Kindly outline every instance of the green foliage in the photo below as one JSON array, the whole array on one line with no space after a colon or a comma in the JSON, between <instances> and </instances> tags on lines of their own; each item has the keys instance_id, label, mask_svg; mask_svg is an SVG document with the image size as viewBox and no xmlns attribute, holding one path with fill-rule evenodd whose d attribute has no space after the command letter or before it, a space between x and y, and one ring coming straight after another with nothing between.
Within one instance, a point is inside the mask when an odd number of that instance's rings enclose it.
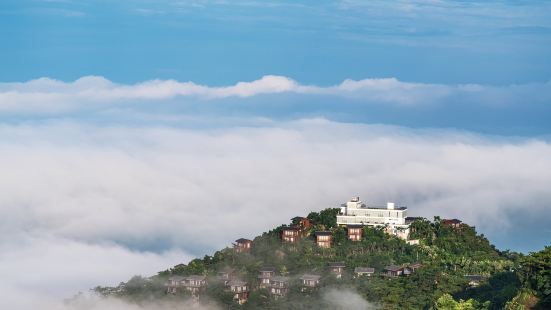
<instances>
[{"instance_id":1,"label":"green foliage","mask_svg":"<svg viewBox=\"0 0 551 310\"><path fill-rule=\"evenodd\" d=\"M542 251L536 252L524 257L520 261L522 267L520 271L520 276L525 287L534 291L540 300L538 306L545 308L551 308L551 246L547 246Z\"/></svg>"},{"instance_id":2,"label":"green foliage","mask_svg":"<svg viewBox=\"0 0 551 310\"><path fill-rule=\"evenodd\" d=\"M135 277L115 288L95 288L96 293L104 296L115 295L136 301L152 299L175 298L187 298L185 291L177 296L166 294L163 285L170 275L182 275L201 274L209 276L207 290L201 294L201 302L212 302L229 309L334 309L335 305L328 302L323 298L326 291L336 288L357 291L362 297L387 309L501 309L505 307L512 309L524 303L520 294L522 284L532 290L540 299L540 304L545 306L551 292L549 284L549 266L550 248L526 257L510 251L498 252L483 235L478 235L473 227L466 225L455 228L444 225L437 216L433 222L420 218L411 224L411 239L421 239L421 245L413 246L396 237L386 234L384 228L364 227L362 240L358 242L349 241L345 229L336 225L336 215L340 209L332 208L308 214L308 218L315 227L305 232L301 241L293 244L282 244L280 238L281 226L254 238L251 253L237 253L228 248L161 272L152 278ZM279 274L290 276L293 280L287 297L276 299L265 289L257 289L259 269L264 266L274 266ZM215 277L218 271L228 267L234 268L236 277L249 283L253 289L248 302L242 306L236 304L231 293ZM424 266L408 277L388 278L380 275L386 265L403 265L419 261ZM308 272L321 275L321 287L303 292L299 283L298 275ZM328 249L318 248L312 232L318 229L332 230L333 236L333 247ZM336 279L328 270L328 262L343 261L347 266L341 279ZM465 274L479 274L489 277L488 281L476 288L469 288ZM377 273L372 276L354 277L353 267L374 267ZM522 265L520 273L512 272Z\"/></svg>"}]
</instances>

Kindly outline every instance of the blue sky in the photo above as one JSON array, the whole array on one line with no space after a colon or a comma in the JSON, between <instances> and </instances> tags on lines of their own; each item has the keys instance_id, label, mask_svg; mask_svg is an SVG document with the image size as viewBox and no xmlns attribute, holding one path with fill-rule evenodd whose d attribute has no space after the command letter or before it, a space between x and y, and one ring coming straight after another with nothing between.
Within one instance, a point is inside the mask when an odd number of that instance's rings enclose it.
<instances>
[{"instance_id":1,"label":"blue sky","mask_svg":"<svg viewBox=\"0 0 551 310\"><path fill-rule=\"evenodd\" d=\"M437 83L477 83L499 85L549 81L551 77L551 64L548 56L551 52L551 4L544 1L255 1L248 0L216 1L138 0L134 1L6 0L0 4L0 34L2 41L0 52L0 81L21 81L46 76L67 81L86 75L99 75L121 83L137 82L154 78L170 78L212 85L221 85L256 79L268 74L289 76L303 83L324 85L335 84L347 78L355 79L391 77L410 82Z\"/></svg>"},{"instance_id":2,"label":"blue sky","mask_svg":"<svg viewBox=\"0 0 551 310\"><path fill-rule=\"evenodd\" d=\"M551 3L543 1L263 1L246 0L219 1L139 0L131 1L5 0L0 1L0 250L0 291L10 298L0 298L0 309L27 309L37 304L56 305L58 300L97 285L115 285L137 273L148 275L227 246L238 237L250 238L297 215L338 205L356 195L369 205L391 202L408 205L412 216L460 218L484 233L498 248L527 252L549 246L551 206ZM200 222L207 218L212 225L189 226L181 223Z\"/></svg>"}]
</instances>

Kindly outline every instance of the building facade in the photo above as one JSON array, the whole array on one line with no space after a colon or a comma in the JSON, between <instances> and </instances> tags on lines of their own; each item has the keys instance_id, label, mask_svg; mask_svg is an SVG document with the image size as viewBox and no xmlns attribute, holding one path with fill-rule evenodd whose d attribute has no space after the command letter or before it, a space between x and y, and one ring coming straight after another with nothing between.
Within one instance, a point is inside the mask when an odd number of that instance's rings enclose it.
<instances>
[{"instance_id":1,"label":"building facade","mask_svg":"<svg viewBox=\"0 0 551 310\"><path fill-rule=\"evenodd\" d=\"M359 197L355 197L346 203L341 205L341 210L337 217L337 224L342 226L355 225L370 226L377 227L386 226L386 232L406 240L409 234L409 226L405 220L407 216L407 207L401 206L395 206L395 204L390 202L385 206L368 206L361 202Z\"/></svg>"}]
</instances>

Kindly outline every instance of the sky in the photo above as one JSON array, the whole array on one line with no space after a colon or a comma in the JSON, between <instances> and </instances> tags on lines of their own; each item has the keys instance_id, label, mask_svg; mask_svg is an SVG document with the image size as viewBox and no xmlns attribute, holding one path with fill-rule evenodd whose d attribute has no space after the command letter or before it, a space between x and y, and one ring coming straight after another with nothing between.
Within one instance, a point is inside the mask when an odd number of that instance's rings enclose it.
<instances>
[{"instance_id":1,"label":"sky","mask_svg":"<svg viewBox=\"0 0 551 310\"><path fill-rule=\"evenodd\" d=\"M98 285L115 285L137 274L146 276L223 248L239 237L250 238L300 215L338 205L357 195L367 204L382 205L389 201L408 206L410 216L459 218L474 226L498 247L526 253L542 249L551 239L548 219L551 214L551 3L540 1L219 1L137 0L131 1L5 0L0 3L0 249L0 309L30 309L39 302L48 310L68 307L58 301ZM102 305L93 300L79 305L77 309L137 308L114 301Z\"/></svg>"}]
</instances>

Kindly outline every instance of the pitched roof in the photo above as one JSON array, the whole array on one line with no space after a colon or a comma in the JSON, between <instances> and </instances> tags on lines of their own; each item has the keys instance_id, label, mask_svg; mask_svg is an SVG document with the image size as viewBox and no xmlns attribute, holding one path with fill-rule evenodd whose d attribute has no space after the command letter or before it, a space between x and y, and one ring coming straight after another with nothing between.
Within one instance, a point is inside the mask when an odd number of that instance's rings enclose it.
<instances>
[{"instance_id":1,"label":"pitched roof","mask_svg":"<svg viewBox=\"0 0 551 310\"><path fill-rule=\"evenodd\" d=\"M286 227L282 227L282 231L285 230L301 230L301 228L297 226L284 226Z\"/></svg>"},{"instance_id":2,"label":"pitched roof","mask_svg":"<svg viewBox=\"0 0 551 310\"><path fill-rule=\"evenodd\" d=\"M317 231L316 230L315 235L330 235L332 234L331 231Z\"/></svg>"},{"instance_id":3,"label":"pitched roof","mask_svg":"<svg viewBox=\"0 0 551 310\"><path fill-rule=\"evenodd\" d=\"M306 273L302 275L301 275L299 279L302 280L312 280L316 281L320 279L321 277L322 276L311 274Z\"/></svg>"},{"instance_id":4,"label":"pitched roof","mask_svg":"<svg viewBox=\"0 0 551 310\"><path fill-rule=\"evenodd\" d=\"M275 267L270 266L266 266L259 269L261 270L258 271L263 272L275 272Z\"/></svg>"},{"instance_id":5,"label":"pitched roof","mask_svg":"<svg viewBox=\"0 0 551 310\"><path fill-rule=\"evenodd\" d=\"M330 267L344 267L346 266L345 263L341 261L342 262L329 262L328 265Z\"/></svg>"},{"instance_id":6,"label":"pitched roof","mask_svg":"<svg viewBox=\"0 0 551 310\"><path fill-rule=\"evenodd\" d=\"M202 275L189 275L191 276L186 276L185 279L188 280L205 280L206 276Z\"/></svg>"},{"instance_id":7,"label":"pitched roof","mask_svg":"<svg viewBox=\"0 0 551 310\"><path fill-rule=\"evenodd\" d=\"M393 265L389 265L391 266L387 266L383 269L386 271L397 271L402 269L402 267L401 266Z\"/></svg>"},{"instance_id":8,"label":"pitched roof","mask_svg":"<svg viewBox=\"0 0 551 310\"><path fill-rule=\"evenodd\" d=\"M354 270L355 273L374 273L375 271L375 269L371 267L356 267Z\"/></svg>"},{"instance_id":9,"label":"pitched roof","mask_svg":"<svg viewBox=\"0 0 551 310\"><path fill-rule=\"evenodd\" d=\"M275 276L270 278L270 281L283 282L289 282L290 278L285 276Z\"/></svg>"},{"instance_id":10,"label":"pitched roof","mask_svg":"<svg viewBox=\"0 0 551 310\"><path fill-rule=\"evenodd\" d=\"M248 243L253 241L248 239L242 238L238 239L234 242L239 243Z\"/></svg>"},{"instance_id":11,"label":"pitched roof","mask_svg":"<svg viewBox=\"0 0 551 310\"><path fill-rule=\"evenodd\" d=\"M462 221L457 219L444 219L441 221L445 224L458 224L462 223Z\"/></svg>"},{"instance_id":12,"label":"pitched roof","mask_svg":"<svg viewBox=\"0 0 551 310\"><path fill-rule=\"evenodd\" d=\"M237 280L233 280L228 283L229 286L243 286L248 285L248 282Z\"/></svg>"},{"instance_id":13,"label":"pitched roof","mask_svg":"<svg viewBox=\"0 0 551 310\"><path fill-rule=\"evenodd\" d=\"M350 228L363 228L363 225L359 224L349 224L345 227Z\"/></svg>"}]
</instances>

